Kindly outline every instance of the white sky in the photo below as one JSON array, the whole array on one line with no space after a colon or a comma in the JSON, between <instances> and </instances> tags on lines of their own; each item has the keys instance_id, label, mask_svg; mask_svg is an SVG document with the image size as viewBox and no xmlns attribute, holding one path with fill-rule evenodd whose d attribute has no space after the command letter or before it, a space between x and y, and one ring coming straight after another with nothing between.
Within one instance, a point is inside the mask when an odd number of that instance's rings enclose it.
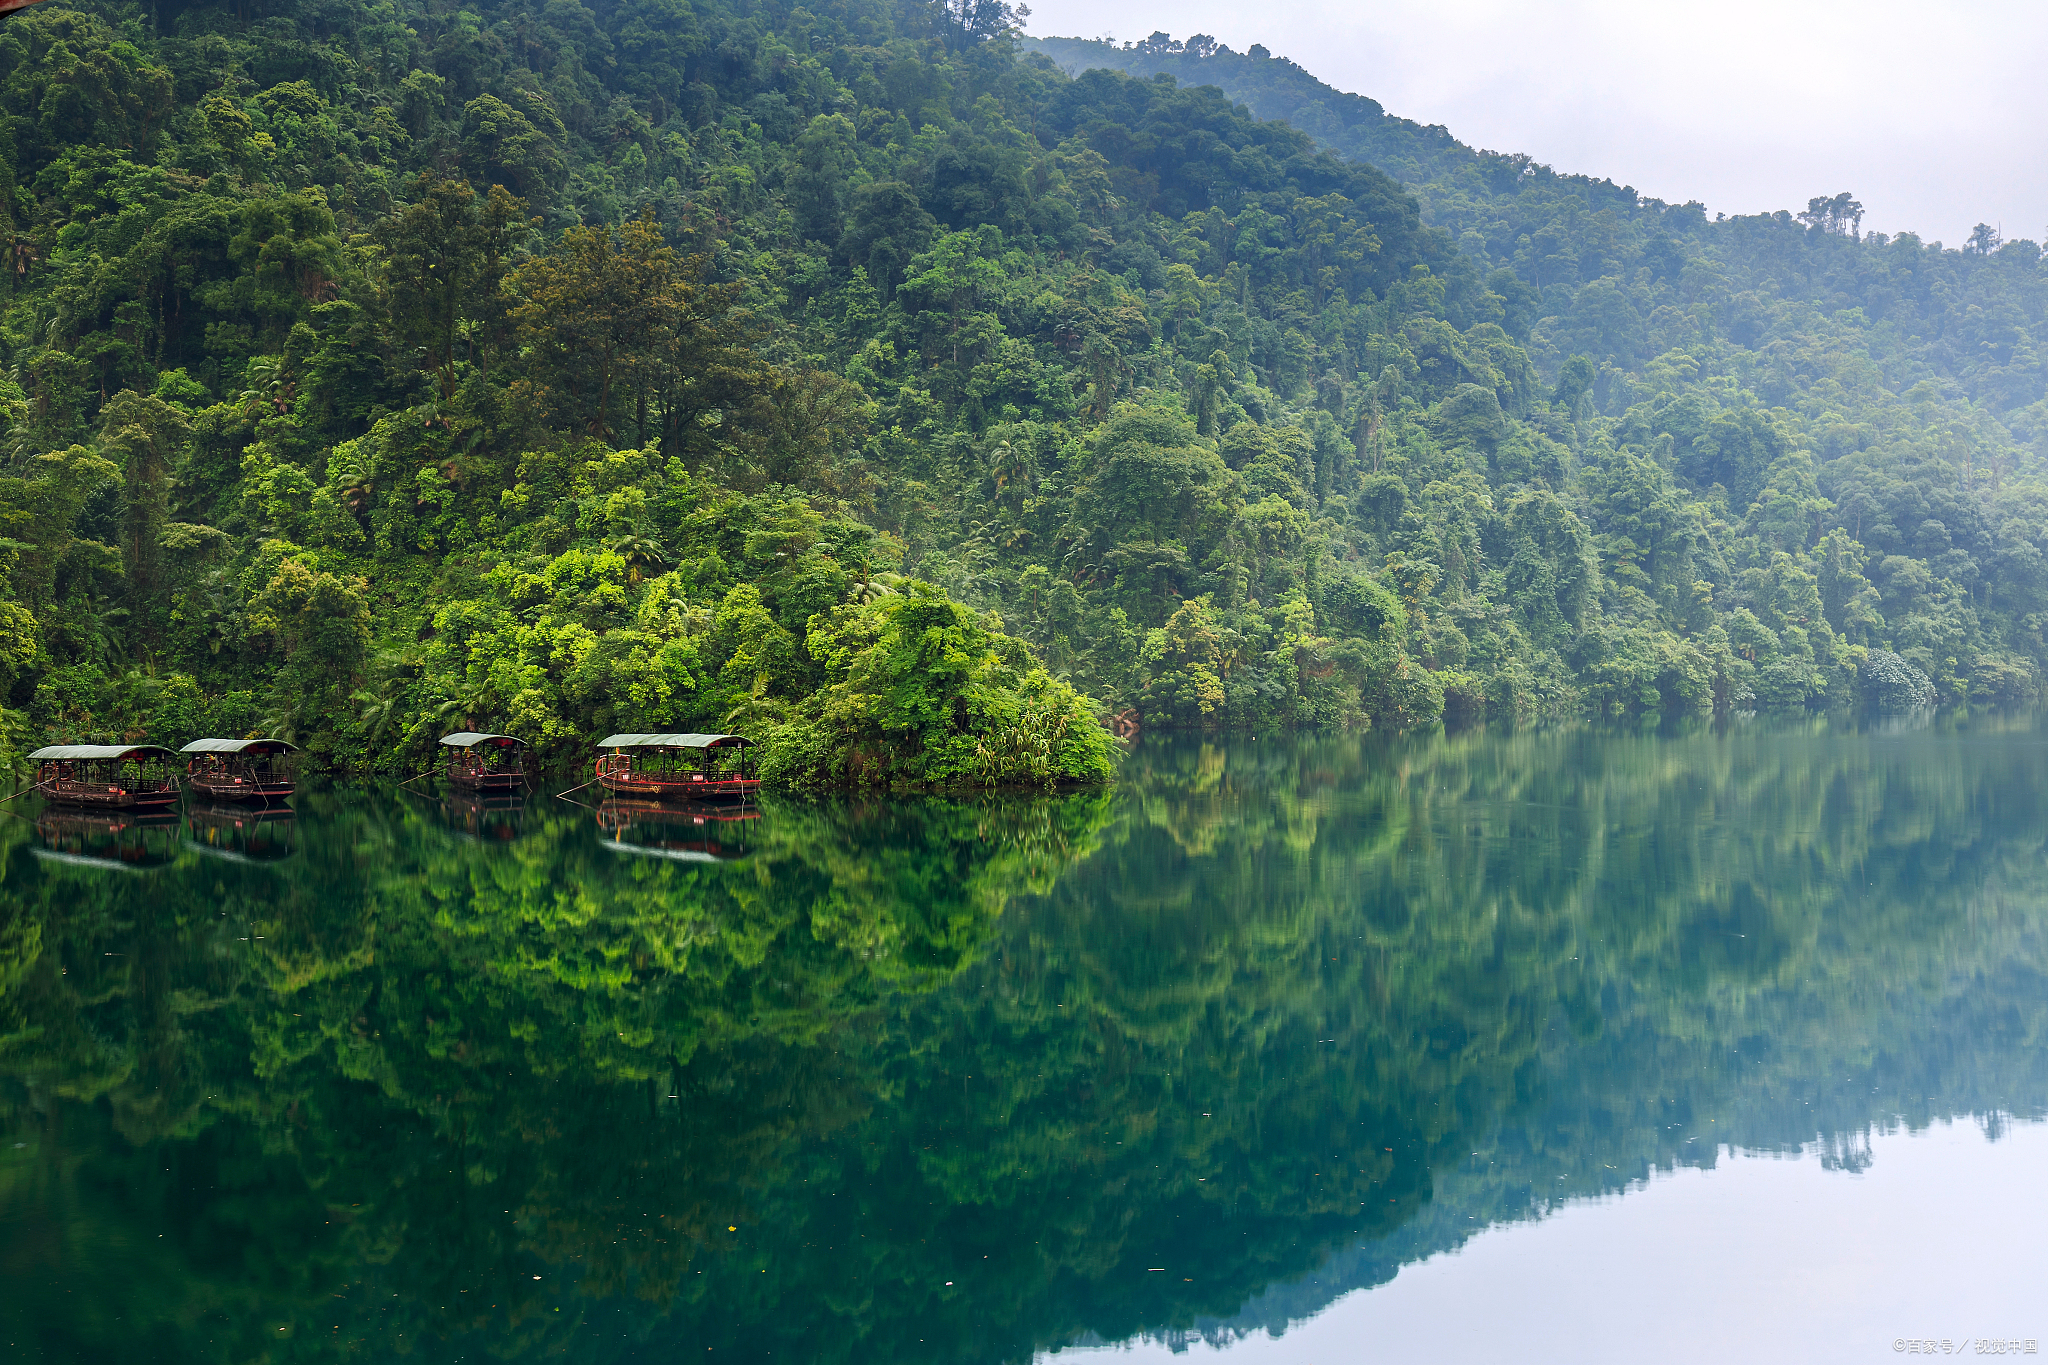
<instances>
[{"instance_id":1,"label":"white sky","mask_svg":"<svg viewBox=\"0 0 2048 1365\"><path fill-rule=\"evenodd\" d=\"M2048 224L2048 5L2033 1L1731 0L1709 5L1630 0L1388 0L1369 7L1321 0L1283 0L1252 6L1215 0L1034 0L1026 31L1039 36L1141 38L1158 28L1181 38L1204 31L1242 52L1258 41L1338 88L1372 96L1392 114L1446 126L1468 145L1531 155L1563 172L1603 175L1670 202L1698 199L1712 212L1800 211L1810 197L1850 190L1866 207L1865 230L1912 230L1954 246L1980 221L2040 241Z\"/></svg>"}]
</instances>

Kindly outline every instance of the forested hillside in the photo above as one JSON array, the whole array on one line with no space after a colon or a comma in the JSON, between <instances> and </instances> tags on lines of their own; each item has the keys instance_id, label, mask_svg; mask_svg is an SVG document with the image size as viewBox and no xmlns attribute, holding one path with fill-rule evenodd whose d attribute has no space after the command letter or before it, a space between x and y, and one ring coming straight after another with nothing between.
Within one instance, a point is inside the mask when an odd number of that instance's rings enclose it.
<instances>
[{"instance_id":1,"label":"forested hillside","mask_svg":"<svg viewBox=\"0 0 2048 1365\"><path fill-rule=\"evenodd\" d=\"M993 0L778 6L658 1L47 3L0 24L1 395L9 424L0 494L0 669L10 750L49 738L281 733L337 768L405 767L457 725L513 731L564 757L607 729L745 728L768 737L770 773L792 783L1054 780L1108 772L1107 714L1133 710L1149 725L1379 724L2032 698L2047 607L2039 249L1983 232L1966 251L1860 234L1847 195L1767 219L1723 220L1459 145L1358 101L1284 127L1193 83L1286 64L1152 44L1188 81L1060 70Z\"/></svg>"},{"instance_id":2,"label":"forested hillside","mask_svg":"<svg viewBox=\"0 0 2048 1365\"><path fill-rule=\"evenodd\" d=\"M1599 603L1607 630L1636 623L1672 628L1714 662L1716 700L1748 690L1763 708L1860 701L1898 707L1916 693L1937 701L2016 701L2035 697L2042 658L2042 458L2048 455L2048 376L2031 340L2048 310L2041 246L1979 224L1962 248L1860 230L1864 207L1847 191L1811 198L1803 211L1710 220L1699 204L1666 205L1624 186L1459 143L1448 130L1387 114L1375 100L1335 90L1260 46L1239 54L1207 37L1158 34L1131 44L1052 38L1027 43L1071 71L1117 70L1146 80L1216 85L1260 117L1285 120L1337 155L1367 160L1397 176L1493 298L1448 320L1462 326L1483 312L1506 328L1538 372L1575 459L1563 487L1599 558ZM1582 637L1564 655L1586 700L1626 711L1645 656L1633 640L1618 653ZM1510 430L1555 427L1502 395ZM1709 644L1717 621L1740 660L1731 671ZM1659 608L1653 619L1629 588L1647 589ZM1656 685L1667 711L1675 699L1665 671ZM1519 475L1493 459L1494 487ZM1685 578L1701 610L1687 620ZM1401 336L1422 357L1413 327Z\"/></svg>"}]
</instances>

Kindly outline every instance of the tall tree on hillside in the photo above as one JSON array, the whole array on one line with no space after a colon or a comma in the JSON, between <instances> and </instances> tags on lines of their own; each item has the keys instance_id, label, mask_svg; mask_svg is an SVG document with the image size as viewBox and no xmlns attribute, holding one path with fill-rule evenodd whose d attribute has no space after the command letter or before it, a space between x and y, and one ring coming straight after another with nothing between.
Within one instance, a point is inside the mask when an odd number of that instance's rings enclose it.
<instances>
[{"instance_id":1,"label":"tall tree on hillside","mask_svg":"<svg viewBox=\"0 0 2048 1365\"><path fill-rule=\"evenodd\" d=\"M1806 211L1796 216L1816 232L1834 235L1858 237L1864 206L1854 199L1850 192L1845 191L1830 198L1823 196L1810 199Z\"/></svg>"},{"instance_id":2,"label":"tall tree on hillside","mask_svg":"<svg viewBox=\"0 0 2048 1365\"><path fill-rule=\"evenodd\" d=\"M393 317L422 354L423 365L437 374L443 399L454 393L458 339L465 323L493 322L510 249L525 225L525 204L498 184L481 200L466 182L421 174L412 186L416 201L380 225L378 236L387 256L387 285Z\"/></svg>"},{"instance_id":3,"label":"tall tree on hillside","mask_svg":"<svg viewBox=\"0 0 2048 1365\"><path fill-rule=\"evenodd\" d=\"M102 449L117 456L123 472L121 543L122 558L132 593L140 598L153 592L158 582L159 538L167 518L173 465L191 433L186 414L168 402L124 389L102 408Z\"/></svg>"},{"instance_id":4,"label":"tall tree on hillside","mask_svg":"<svg viewBox=\"0 0 2048 1365\"><path fill-rule=\"evenodd\" d=\"M768 367L752 349L753 327L736 306L738 287L704 284L702 257L681 257L666 244L650 212L617 229L572 226L549 252L525 261L509 280L512 293L521 300L513 312L530 364L529 390L550 413L575 421L592 434L611 435L630 417L642 442L655 433L684 445L703 439L699 419L744 406L768 379Z\"/></svg>"}]
</instances>

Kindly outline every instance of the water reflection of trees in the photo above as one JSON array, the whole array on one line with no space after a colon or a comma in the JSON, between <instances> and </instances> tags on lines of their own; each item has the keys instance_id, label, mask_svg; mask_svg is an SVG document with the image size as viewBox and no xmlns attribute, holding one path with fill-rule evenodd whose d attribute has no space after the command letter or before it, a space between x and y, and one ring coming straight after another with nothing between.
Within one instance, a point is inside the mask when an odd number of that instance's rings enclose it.
<instances>
[{"instance_id":1,"label":"water reflection of trees","mask_svg":"<svg viewBox=\"0 0 2048 1365\"><path fill-rule=\"evenodd\" d=\"M565 805L521 812L523 838L486 847L436 805L301 794L301 856L277 867L191 856L138 891L134 879L40 859L19 839L8 852L0 967L5 1120L23 1143L0 1163L19 1281L95 1279L113 1256L140 1298L120 1312L105 1293L16 1300L10 1329L112 1351L146 1312L194 1356L236 1358L346 1302L349 1332L388 1346L531 1320L536 1342L575 1334L558 1307L560 1281L533 1280L534 1265L571 1266L585 1290L671 1297L706 1245L773 1183L789 1146L850 1121L873 1097L819 1042L864 1027L891 994L946 983L987 947L1008 899L1043 889L1097 837L1104 800L782 807L751 841L758 856L735 868L622 858L600 846L589 812ZM292 1269L251 1275L252 1261Z\"/></svg>"},{"instance_id":2,"label":"water reflection of trees","mask_svg":"<svg viewBox=\"0 0 2048 1365\"><path fill-rule=\"evenodd\" d=\"M1971 1106L1977 1086L2040 1098L2041 967L2040 805L2023 736L1845 741L1822 734L1662 740L1576 733L1384 746L1354 739L1140 749L1118 793L1060 801L778 806L746 828L741 862L629 857L605 846L623 833L564 803L522 811L519 839L479 846L437 808L305 795L296 857L272 868L195 861L142 880L9 856L0 942L0 1071L14 1150L0 1166L8 1233L9 1272L81 1292L23 1301L5 1326L111 1353L139 1313L193 1359L261 1354L281 1326L297 1352L455 1348L484 1333L502 1353L609 1354L589 1324L617 1311L658 1353L862 1359L1012 1359L1077 1336L1198 1327L1324 1263L1326 1282L1365 1282L1471 1228L1711 1154L1696 1129L1768 1146ZM119 1313L83 1289L113 1258L141 1297Z\"/></svg>"}]
</instances>

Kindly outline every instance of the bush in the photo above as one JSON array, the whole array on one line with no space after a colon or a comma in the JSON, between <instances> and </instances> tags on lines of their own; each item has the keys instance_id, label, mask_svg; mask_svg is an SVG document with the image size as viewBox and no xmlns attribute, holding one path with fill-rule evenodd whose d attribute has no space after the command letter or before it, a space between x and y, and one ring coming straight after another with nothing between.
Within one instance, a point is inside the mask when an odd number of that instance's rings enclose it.
<instances>
[{"instance_id":1,"label":"bush","mask_svg":"<svg viewBox=\"0 0 2048 1365\"><path fill-rule=\"evenodd\" d=\"M1933 683L1925 673L1892 651L1871 650L1865 658L1860 671L1860 682L1865 703L1881 713L1899 713L1930 705L1937 699Z\"/></svg>"},{"instance_id":2,"label":"bush","mask_svg":"<svg viewBox=\"0 0 2048 1365\"><path fill-rule=\"evenodd\" d=\"M813 788L855 786L1039 785L1108 779L1114 772L1114 743L1083 697L1036 665L1023 642L1000 632L929 583L911 581L866 603L844 606L810 620L806 650L826 668L828 684L802 701L792 721L771 731L764 750L762 777L774 784Z\"/></svg>"},{"instance_id":3,"label":"bush","mask_svg":"<svg viewBox=\"0 0 2048 1365\"><path fill-rule=\"evenodd\" d=\"M1969 694L1971 700L2006 706L2028 705L2038 697L2038 684L2032 664L2023 658L1982 656L1975 661L1970 671Z\"/></svg>"}]
</instances>

